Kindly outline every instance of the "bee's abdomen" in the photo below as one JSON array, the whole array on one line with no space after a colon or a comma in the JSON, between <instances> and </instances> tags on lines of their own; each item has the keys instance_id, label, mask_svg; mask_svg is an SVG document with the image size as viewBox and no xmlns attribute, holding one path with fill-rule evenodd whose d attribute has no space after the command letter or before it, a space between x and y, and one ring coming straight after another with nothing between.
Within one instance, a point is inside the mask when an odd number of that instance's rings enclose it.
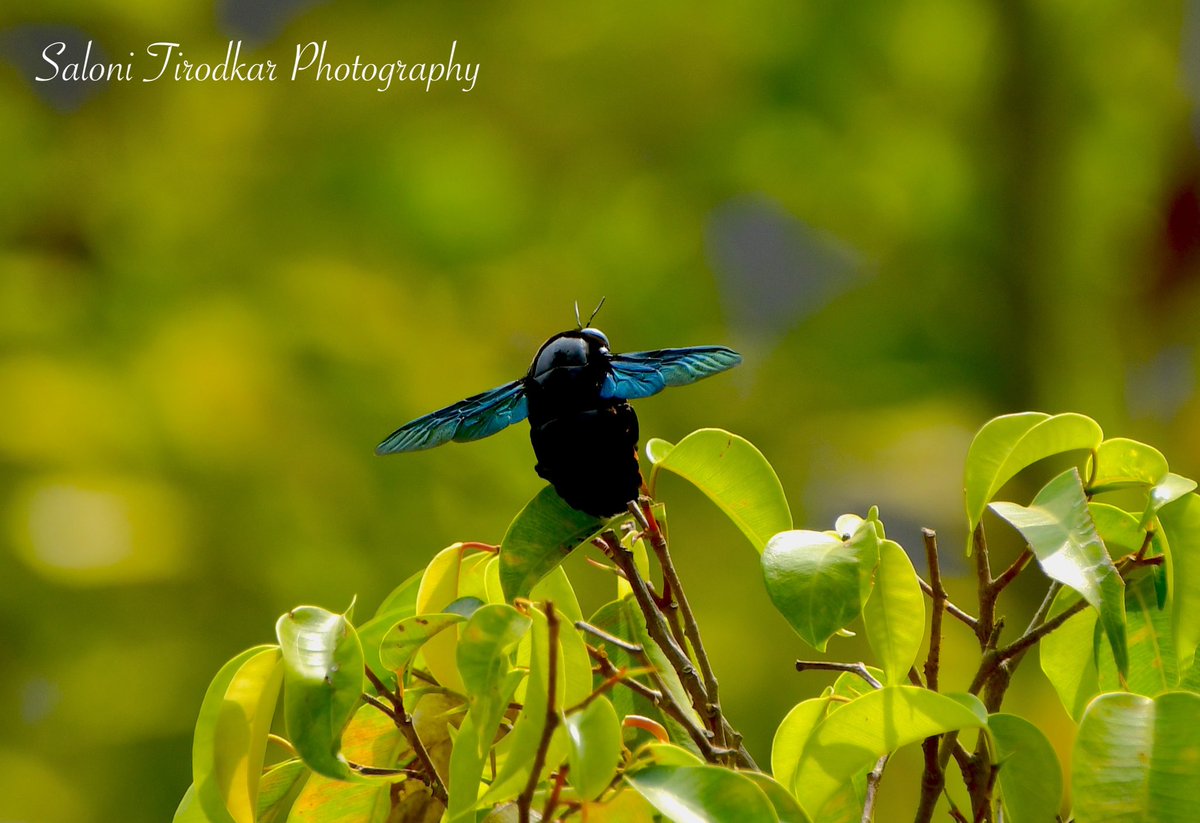
<instances>
[{"instance_id":1,"label":"bee's abdomen","mask_svg":"<svg viewBox=\"0 0 1200 823\"><path fill-rule=\"evenodd\" d=\"M531 440L538 462L535 468L538 474L552 484L560 496L572 507L598 517L611 516L625 510L627 502L637 499L642 482L637 455L639 432L636 414L628 403L620 402L614 405L560 415L538 423L531 422Z\"/></svg>"}]
</instances>

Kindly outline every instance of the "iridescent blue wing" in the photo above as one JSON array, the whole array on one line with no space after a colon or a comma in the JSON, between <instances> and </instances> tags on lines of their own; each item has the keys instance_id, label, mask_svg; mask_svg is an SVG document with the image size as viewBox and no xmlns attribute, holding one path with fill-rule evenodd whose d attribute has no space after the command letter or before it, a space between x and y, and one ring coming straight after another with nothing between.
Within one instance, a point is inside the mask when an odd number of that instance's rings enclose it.
<instances>
[{"instance_id":1,"label":"iridescent blue wing","mask_svg":"<svg viewBox=\"0 0 1200 823\"><path fill-rule=\"evenodd\" d=\"M601 395L608 398L637 399L651 396L669 387L685 385L729 369L739 364L743 358L736 352L723 346L702 346L611 355L611 371L601 388Z\"/></svg>"},{"instance_id":2,"label":"iridescent blue wing","mask_svg":"<svg viewBox=\"0 0 1200 823\"><path fill-rule=\"evenodd\" d=\"M381 455L428 449L452 441L462 442L480 439L491 435L527 417L527 404L522 381L518 380L505 385L458 402L448 407L413 420L396 430L376 448L376 454Z\"/></svg>"}]
</instances>

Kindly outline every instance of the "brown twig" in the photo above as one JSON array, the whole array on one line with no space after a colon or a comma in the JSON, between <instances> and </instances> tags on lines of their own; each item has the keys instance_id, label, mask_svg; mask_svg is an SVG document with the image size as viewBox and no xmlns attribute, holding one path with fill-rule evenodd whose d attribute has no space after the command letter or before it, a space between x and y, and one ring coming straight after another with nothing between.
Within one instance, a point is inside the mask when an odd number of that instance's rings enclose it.
<instances>
[{"instance_id":1,"label":"brown twig","mask_svg":"<svg viewBox=\"0 0 1200 823\"><path fill-rule=\"evenodd\" d=\"M926 687L935 692L939 689L940 655L943 613L948 599L941 579L936 534L932 529L923 529L922 534L930 577L932 596L931 634L928 653L924 668ZM945 786L945 773L938 761L939 735L926 737L922 744L924 760L920 800L914 823L927 823L931 820L937 801Z\"/></svg>"},{"instance_id":2,"label":"brown twig","mask_svg":"<svg viewBox=\"0 0 1200 823\"><path fill-rule=\"evenodd\" d=\"M976 631L978 620L956 605L948 597L945 601L945 611L960 621L974 632ZM922 578L918 577L918 581L923 592L932 599L933 596L933 590L931 585Z\"/></svg>"},{"instance_id":3,"label":"brown twig","mask_svg":"<svg viewBox=\"0 0 1200 823\"><path fill-rule=\"evenodd\" d=\"M861 823L872 823L874 811L879 785L881 781L884 769L891 755L884 755L877 762L872 770L867 776L864 806L861 818Z\"/></svg>"},{"instance_id":4,"label":"brown twig","mask_svg":"<svg viewBox=\"0 0 1200 823\"><path fill-rule=\"evenodd\" d=\"M852 663L844 663L828 661L812 661L796 660L795 665L796 671L801 672L812 670L846 672L855 674L865 681L874 689L881 689L882 685L877 679L873 677L862 662Z\"/></svg>"},{"instance_id":5,"label":"brown twig","mask_svg":"<svg viewBox=\"0 0 1200 823\"><path fill-rule=\"evenodd\" d=\"M565 784L570 765L564 764L556 771L554 785L545 805L541 817L541 821L551 821L553 811L558 804L562 789Z\"/></svg>"},{"instance_id":6,"label":"brown twig","mask_svg":"<svg viewBox=\"0 0 1200 823\"><path fill-rule=\"evenodd\" d=\"M700 668L707 694L707 700L703 707L706 718L706 723L715 735L715 744L719 747L726 746L722 712L719 701L718 690L719 685L702 641L697 621L691 608L672 560L665 535L661 531L650 507L643 508L640 502L631 502L630 509L641 511L648 526L646 533L660 563L664 580L664 591L668 593L672 603L677 605L683 624L684 633Z\"/></svg>"},{"instance_id":7,"label":"brown twig","mask_svg":"<svg viewBox=\"0 0 1200 823\"><path fill-rule=\"evenodd\" d=\"M386 698L391 705L391 711L387 712L406 739L413 751L419 764L423 782L429 787L434 797L444 804L448 803L448 794L424 745L417 733L411 718L405 710L401 693L388 688L376 674L368 666L364 666L365 675L379 694ZM379 708L387 709L378 701L367 701ZM397 677L398 688L402 688L402 678Z\"/></svg>"},{"instance_id":8,"label":"brown twig","mask_svg":"<svg viewBox=\"0 0 1200 823\"><path fill-rule=\"evenodd\" d=\"M557 692L559 619L552 601L546 601L544 606L548 632L548 661L547 665L548 677L545 723L528 780L517 800L519 821L523 823L530 823L530 815L532 799L540 778L540 773L544 767L553 733L558 723Z\"/></svg>"}]
</instances>

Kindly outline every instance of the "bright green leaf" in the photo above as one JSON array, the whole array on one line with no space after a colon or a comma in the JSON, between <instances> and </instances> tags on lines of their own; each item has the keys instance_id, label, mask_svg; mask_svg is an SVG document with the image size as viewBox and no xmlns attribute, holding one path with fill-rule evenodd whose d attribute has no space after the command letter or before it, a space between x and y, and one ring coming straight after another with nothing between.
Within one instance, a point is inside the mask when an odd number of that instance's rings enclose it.
<instances>
[{"instance_id":1,"label":"bright green leaf","mask_svg":"<svg viewBox=\"0 0 1200 823\"><path fill-rule=\"evenodd\" d=\"M486 740L481 739L473 717L469 714L463 721L456 735L450 757L447 814L447 820L453 823L463 820L474 820L473 812L478 804L480 783L487 757L486 753L491 744L491 734Z\"/></svg>"},{"instance_id":2,"label":"bright green leaf","mask_svg":"<svg viewBox=\"0 0 1200 823\"><path fill-rule=\"evenodd\" d=\"M1171 607L1171 620L1179 669L1186 669L1191 665L1200 637L1200 495L1188 494L1182 498L1161 509L1158 518L1168 543L1166 555Z\"/></svg>"},{"instance_id":3,"label":"bright green leaf","mask_svg":"<svg viewBox=\"0 0 1200 823\"><path fill-rule=\"evenodd\" d=\"M284 659L284 712L289 738L304 761L313 771L331 778L346 779L351 775L348 763L340 753L342 732L360 704L364 681L363 655L356 632L344 615L332 613L317 607L301 606L280 617L276 629Z\"/></svg>"},{"instance_id":4,"label":"bright green leaf","mask_svg":"<svg viewBox=\"0 0 1200 823\"><path fill-rule=\"evenodd\" d=\"M226 664L210 684L201 707L193 740L193 776L197 801L211 820L252 823L270 728L283 677L283 667L279 648L275 646L259 646L246 651Z\"/></svg>"},{"instance_id":5,"label":"bright green leaf","mask_svg":"<svg viewBox=\"0 0 1200 823\"><path fill-rule=\"evenodd\" d=\"M1096 450L1087 467L1089 480L1088 493L1094 494L1130 485L1156 486L1168 476L1168 466L1165 457L1156 449L1146 444L1126 438L1112 438L1103 441Z\"/></svg>"},{"instance_id":6,"label":"bright green leaf","mask_svg":"<svg viewBox=\"0 0 1200 823\"><path fill-rule=\"evenodd\" d=\"M1162 508L1192 492L1197 488L1197 481L1172 473L1168 473L1165 478L1150 491L1148 501L1140 522L1141 528L1146 528Z\"/></svg>"},{"instance_id":7,"label":"bright green leaf","mask_svg":"<svg viewBox=\"0 0 1200 823\"><path fill-rule=\"evenodd\" d=\"M1054 820L1060 809L1063 787L1062 770L1052 745L1038 728L1023 718L1008 714L994 714L989 717L988 725L996 746L995 761L1000 767L998 778L1000 794L1004 809L1006 823L1043 823Z\"/></svg>"},{"instance_id":8,"label":"bright green leaf","mask_svg":"<svg viewBox=\"0 0 1200 823\"><path fill-rule=\"evenodd\" d=\"M597 532L604 521L574 509L559 497L552 487L546 487L529 502L511 523L501 543L499 571L504 596L510 602L517 597L527 597L535 585L577 547Z\"/></svg>"},{"instance_id":9,"label":"bright green leaf","mask_svg":"<svg viewBox=\"0 0 1200 823\"><path fill-rule=\"evenodd\" d=\"M739 773L714 766L654 766L625 776L626 780L667 818L677 823L775 823L778 819L768 798L755 783Z\"/></svg>"},{"instance_id":10,"label":"bright green leaf","mask_svg":"<svg viewBox=\"0 0 1200 823\"><path fill-rule=\"evenodd\" d=\"M792 790L810 817L820 820L823 807L856 773L873 764L883 755L930 736L965 728L980 728L986 725L981 717L982 707L973 710L957 699L913 686L889 686L868 693L830 714L817 725L804 747L792 783Z\"/></svg>"},{"instance_id":11,"label":"bright green leaf","mask_svg":"<svg viewBox=\"0 0 1200 823\"><path fill-rule=\"evenodd\" d=\"M775 472L761 452L745 439L720 429L702 429L689 434L675 446L655 438L647 443L646 452L653 466L648 481L651 494L655 492L658 475L664 469L683 477L702 491L732 520L760 553L774 534L792 529L791 515L783 489Z\"/></svg>"},{"instance_id":12,"label":"bright green leaf","mask_svg":"<svg viewBox=\"0 0 1200 823\"><path fill-rule=\"evenodd\" d=\"M1158 607L1153 576L1147 570L1126 584L1126 607L1129 668L1124 684L1118 678L1114 662L1108 648L1099 648L1097 660L1100 676L1099 684L1102 691L1126 690L1136 694L1153 697L1176 686L1178 682L1178 669L1172 638L1169 612Z\"/></svg>"},{"instance_id":13,"label":"bright green leaf","mask_svg":"<svg viewBox=\"0 0 1200 823\"><path fill-rule=\"evenodd\" d=\"M190 785L178 805L172 819L172 823L215 823L204 812L196 797L195 785Z\"/></svg>"},{"instance_id":14,"label":"bright green leaf","mask_svg":"<svg viewBox=\"0 0 1200 823\"><path fill-rule=\"evenodd\" d=\"M884 540L879 543L879 560L875 573L874 586L863 607L864 626L868 641L885 674L886 684L906 683L908 673L916 658L924 635L925 621L924 599L914 567L902 547L894 541Z\"/></svg>"},{"instance_id":15,"label":"bright green leaf","mask_svg":"<svg viewBox=\"0 0 1200 823\"><path fill-rule=\"evenodd\" d=\"M379 659L384 668L393 671L401 671L407 668L421 648L430 639L447 628L466 622L462 615L451 613L436 613L412 617L402 620L387 631L382 640L379 650Z\"/></svg>"},{"instance_id":16,"label":"bright green leaf","mask_svg":"<svg viewBox=\"0 0 1200 823\"><path fill-rule=\"evenodd\" d=\"M746 771L741 773L755 783L763 792L771 803L780 823L810 823L809 819L793 795L778 782L769 776L758 772Z\"/></svg>"},{"instance_id":17,"label":"bright green leaf","mask_svg":"<svg viewBox=\"0 0 1200 823\"><path fill-rule=\"evenodd\" d=\"M864 580L868 581L878 558L878 541L875 528L865 520L848 542L825 533L803 530L787 531L776 535L769 541L761 559L767 590L775 606L807 643L823 651L829 638L856 618L860 612L864 591Z\"/></svg>"},{"instance_id":18,"label":"bright green leaf","mask_svg":"<svg viewBox=\"0 0 1200 823\"><path fill-rule=\"evenodd\" d=\"M1185 692L1170 692L1153 699L1133 694L1113 693L1101 695L1087 708L1076 739L1072 767L1072 791L1076 823L1123 821L1151 823L1183 823L1196 820L1196 799L1200 792L1200 739L1195 732L1200 726L1200 696Z\"/></svg>"},{"instance_id":19,"label":"bright green leaf","mask_svg":"<svg viewBox=\"0 0 1200 823\"><path fill-rule=\"evenodd\" d=\"M470 710L478 737L480 757L490 748L492 738L517 683L509 677L512 670L509 651L528 631L531 619L506 604L488 604L477 609L464 627L457 649L458 666L466 689Z\"/></svg>"},{"instance_id":20,"label":"bright green leaf","mask_svg":"<svg viewBox=\"0 0 1200 823\"><path fill-rule=\"evenodd\" d=\"M1046 457L1073 450L1094 450L1102 442L1103 436L1099 425L1089 418L1077 414L1047 415L1035 411L997 417L985 424L976 435L969 449L964 477L965 499L970 535L978 524L987 505L1006 483L1021 470ZM967 554L971 553L970 539L968 539Z\"/></svg>"},{"instance_id":21,"label":"bright green leaf","mask_svg":"<svg viewBox=\"0 0 1200 823\"><path fill-rule=\"evenodd\" d=\"M677 766L694 765L704 765L704 761L692 751L671 743L654 742L646 744L639 748L636 756L645 756L655 765Z\"/></svg>"},{"instance_id":22,"label":"bright green leaf","mask_svg":"<svg viewBox=\"0 0 1200 823\"><path fill-rule=\"evenodd\" d=\"M1042 638L1038 645L1041 668L1054 687L1067 712L1078 723L1091 699L1100 692L1099 677L1093 640L1097 622L1097 613L1091 609L1086 609L1071 617L1056 630ZM1079 595L1070 589L1060 589L1047 617L1054 617L1079 600Z\"/></svg>"},{"instance_id":23,"label":"bright green leaf","mask_svg":"<svg viewBox=\"0 0 1200 823\"><path fill-rule=\"evenodd\" d=\"M622 748L621 723L611 702L603 695L591 701L584 709L565 715L564 722L569 742L568 758L570 782L584 800L595 800L609 785L616 774Z\"/></svg>"},{"instance_id":24,"label":"bright green leaf","mask_svg":"<svg viewBox=\"0 0 1200 823\"><path fill-rule=\"evenodd\" d=\"M990 505L993 510L1021 532L1030 545L1043 571L1051 578L1077 591L1098 611L1119 669L1124 673L1128 671L1125 631L1124 584L1096 530L1077 469L1072 468L1053 479L1038 493L1029 507L999 501Z\"/></svg>"},{"instance_id":25,"label":"bright green leaf","mask_svg":"<svg viewBox=\"0 0 1200 823\"><path fill-rule=\"evenodd\" d=\"M285 823L295 800L312 773L300 759L292 759L277 764L264 773L261 779L255 820L256 823Z\"/></svg>"},{"instance_id":26,"label":"bright green leaf","mask_svg":"<svg viewBox=\"0 0 1200 823\"><path fill-rule=\"evenodd\" d=\"M778 726L773 739L771 753L771 770L774 778L785 787L793 786L798 765L805 746L817 725L826 715L831 703L827 696L805 700L799 703L791 709Z\"/></svg>"},{"instance_id":27,"label":"bright green leaf","mask_svg":"<svg viewBox=\"0 0 1200 823\"><path fill-rule=\"evenodd\" d=\"M471 551L460 542L441 550L425 569L416 599L416 615L442 614L450 604L465 596L486 600L486 587L485 568L494 555L488 552ZM458 630L439 633L427 640L422 650L426 667L442 686L461 693L464 687L456 665L456 653Z\"/></svg>"}]
</instances>

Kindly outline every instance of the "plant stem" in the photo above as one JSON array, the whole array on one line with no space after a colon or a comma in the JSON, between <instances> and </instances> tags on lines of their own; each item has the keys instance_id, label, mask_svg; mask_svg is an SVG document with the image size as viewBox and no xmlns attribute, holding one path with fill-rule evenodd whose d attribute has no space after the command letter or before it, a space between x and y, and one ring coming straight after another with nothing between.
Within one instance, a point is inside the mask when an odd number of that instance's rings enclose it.
<instances>
[{"instance_id":1,"label":"plant stem","mask_svg":"<svg viewBox=\"0 0 1200 823\"><path fill-rule=\"evenodd\" d=\"M661 531L650 507L646 506L642 511L648 526L647 534L661 566L664 579L664 589L677 605L683 621L684 632L699 665L707 694L707 700L703 707L707 724L715 732L715 745L723 748L726 744L718 693L718 682L703 644L698 625L672 560L665 535ZM641 508L641 503L633 502L631 508Z\"/></svg>"},{"instance_id":2,"label":"plant stem","mask_svg":"<svg viewBox=\"0 0 1200 823\"><path fill-rule=\"evenodd\" d=\"M529 778L517 801L519 819L520 823L530 823L530 809L533 796L540 779L540 773L544 767L550 743L558 721L557 692L559 619L552 602L546 601L544 605L548 631L548 678L545 723L536 753Z\"/></svg>"},{"instance_id":3,"label":"plant stem","mask_svg":"<svg viewBox=\"0 0 1200 823\"><path fill-rule=\"evenodd\" d=\"M937 692L939 688L940 654L943 613L947 599L941 578L936 533L930 529L923 529L922 534L930 577L933 604L929 650L924 668L927 689ZM924 762L920 801L913 823L930 823L938 799L945 785L945 774L938 760L938 748L939 736L935 735L926 738L922 743Z\"/></svg>"},{"instance_id":4,"label":"plant stem","mask_svg":"<svg viewBox=\"0 0 1200 823\"><path fill-rule=\"evenodd\" d=\"M977 619L966 612L947 598L944 602L946 612L960 621L974 632L978 623ZM918 577L918 581L924 593L931 598L933 597L933 589L931 585L922 578Z\"/></svg>"},{"instance_id":5,"label":"plant stem","mask_svg":"<svg viewBox=\"0 0 1200 823\"><path fill-rule=\"evenodd\" d=\"M852 663L845 663L826 661L810 661L796 660L795 667L798 672L813 670L846 672L856 674L865 681L874 689L882 689L882 684L870 674L863 662Z\"/></svg>"},{"instance_id":6,"label":"plant stem","mask_svg":"<svg viewBox=\"0 0 1200 823\"><path fill-rule=\"evenodd\" d=\"M401 693L391 691L369 667L364 666L366 676L378 693L384 696L392 706L392 710L389 714L406 739L416 756L425 783L430 789L434 797L444 804L448 803L448 794L436 770L428 752L416 731L412 719L405 710ZM397 678L398 689L402 687L402 680Z\"/></svg>"},{"instance_id":7,"label":"plant stem","mask_svg":"<svg viewBox=\"0 0 1200 823\"><path fill-rule=\"evenodd\" d=\"M874 811L879 785L881 781L884 769L891 755L885 755L877 761L875 766L867 776L864 807L860 823L872 823Z\"/></svg>"}]
</instances>

